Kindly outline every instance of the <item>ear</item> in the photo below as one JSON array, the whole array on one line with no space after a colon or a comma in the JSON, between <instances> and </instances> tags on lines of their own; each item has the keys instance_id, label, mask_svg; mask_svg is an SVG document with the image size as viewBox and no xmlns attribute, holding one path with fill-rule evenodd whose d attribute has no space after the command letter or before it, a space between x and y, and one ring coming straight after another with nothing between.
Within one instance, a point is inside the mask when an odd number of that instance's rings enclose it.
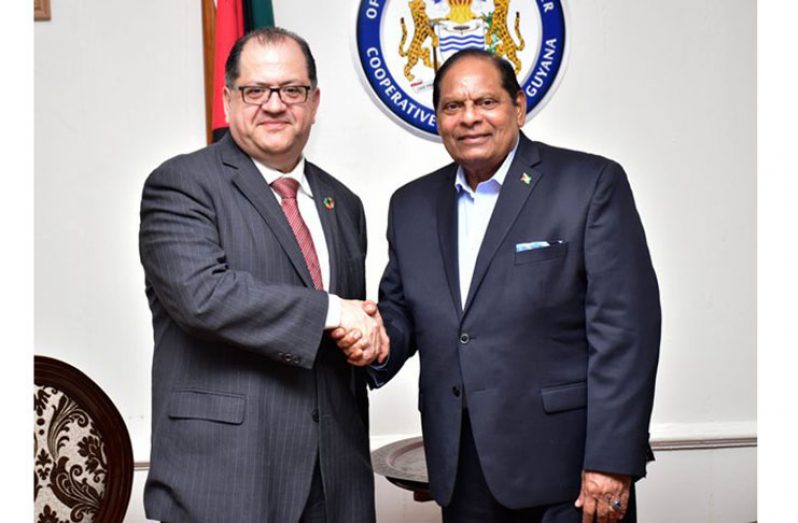
<instances>
[{"instance_id":1,"label":"ear","mask_svg":"<svg viewBox=\"0 0 798 523\"><path fill-rule=\"evenodd\" d=\"M523 91L518 91L515 98L517 114L517 121L519 128L525 124L527 109L527 100L525 95Z\"/></svg>"},{"instance_id":2,"label":"ear","mask_svg":"<svg viewBox=\"0 0 798 523\"><path fill-rule=\"evenodd\" d=\"M230 107L232 93L229 88L225 85L223 89L223 105L225 117L225 121L229 124L229 112L230 114L229 105Z\"/></svg>"},{"instance_id":3,"label":"ear","mask_svg":"<svg viewBox=\"0 0 798 523\"><path fill-rule=\"evenodd\" d=\"M319 106L320 100L320 89L317 87L314 91L311 97L312 122L312 123L316 123L316 113Z\"/></svg>"}]
</instances>

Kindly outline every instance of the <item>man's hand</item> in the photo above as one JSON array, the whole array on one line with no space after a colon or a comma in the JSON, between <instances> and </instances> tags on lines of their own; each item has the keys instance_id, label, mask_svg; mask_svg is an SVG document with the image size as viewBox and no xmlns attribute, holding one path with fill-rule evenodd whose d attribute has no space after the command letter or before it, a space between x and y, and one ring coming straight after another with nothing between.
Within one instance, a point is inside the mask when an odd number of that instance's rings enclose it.
<instances>
[{"instance_id":1,"label":"man's hand","mask_svg":"<svg viewBox=\"0 0 798 523\"><path fill-rule=\"evenodd\" d=\"M623 519L628 508L631 480L630 476L617 474L604 473L593 471L582 471L582 477L580 494L574 505L583 510L583 523L592 523L596 520L600 523L614 523ZM621 502L618 508L613 506L615 502Z\"/></svg>"},{"instance_id":2,"label":"man's hand","mask_svg":"<svg viewBox=\"0 0 798 523\"><path fill-rule=\"evenodd\" d=\"M355 300L342 300L342 317L341 326L330 331L331 338L336 341L338 346L346 355L349 362L354 365L359 366L369 365L375 361L383 364L390 352L390 341L384 328L383 321L374 302L370 300L359 302ZM367 318L375 322L377 326L376 330L365 336L359 328L347 327L345 320L344 308L359 303L363 305L357 309L361 314L365 313ZM376 332L376 336L371 335Z\"/></svg>"},{"instance_id":3,"label":"man's hand","mask_svg":"<svg viewBox=\"0 0 798 523\"><path fill-rule=\"evenodd\" d=\"M336 341L338 346L345 354L349 363L358 366L365 366L377 361L383 363L388 356L390 343L376 305L373 301L341 300L341 326L331 331L330 336Z\"/></svg>"},{"instance_id":4,"label":"man's hand","mask_svg":"<svg viewBox=\"0 0 798 523\"><path fill-rule=\"evenodd\" d=\"M366 313L375 318L379 326L380 345L375 357L376 361L380 364L384 363L388 357L390 352L390 340L385 329L383 320L380 314L376 303L371 300L365 300L363 303L363 309Z\"/></svg>"}]
</instances>

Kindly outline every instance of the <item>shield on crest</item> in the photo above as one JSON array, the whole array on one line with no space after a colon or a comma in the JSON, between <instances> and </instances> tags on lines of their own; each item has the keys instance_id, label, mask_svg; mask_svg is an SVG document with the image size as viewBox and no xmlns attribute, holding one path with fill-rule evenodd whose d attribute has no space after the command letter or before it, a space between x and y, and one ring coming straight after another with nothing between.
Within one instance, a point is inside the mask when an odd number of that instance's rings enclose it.
<instances>
[{"instance_id":1,"label":"shield on crest","mask_svg":"<svg viewBox=\"0 0 798 523\"><path fill-rule=\"evenodd\" d=\"M485 48L485 36L487 27L483 19L479 18L475 18L465 23L459 23L448 20L438 22L434 24L435 32L438 37L438 45L435 49L437 61L437 64L442 64L452 55L458 51L468 48Z\"/></svg>"}]
</instances>

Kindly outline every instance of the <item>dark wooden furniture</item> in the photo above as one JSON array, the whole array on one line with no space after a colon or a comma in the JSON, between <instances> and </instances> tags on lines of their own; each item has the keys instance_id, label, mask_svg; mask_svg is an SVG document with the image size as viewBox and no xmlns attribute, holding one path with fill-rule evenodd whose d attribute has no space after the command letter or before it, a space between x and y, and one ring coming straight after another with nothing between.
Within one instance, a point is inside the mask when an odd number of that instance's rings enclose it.
<instances>
[{"instance_id":1,"label":"dark wooden furniture","mask_svg":"<svg viewBox=\"0 0 798 523\"><path fill-rule=\"evenodd\" d=\"M133 475L133 458L129 434L123 419L109 397L86 375L71 365L49 357L35 356L34 386L34 482L35 518L44 513L46 520L114 523L123 521L130 498Z\"/></svg>"}]
</instances>

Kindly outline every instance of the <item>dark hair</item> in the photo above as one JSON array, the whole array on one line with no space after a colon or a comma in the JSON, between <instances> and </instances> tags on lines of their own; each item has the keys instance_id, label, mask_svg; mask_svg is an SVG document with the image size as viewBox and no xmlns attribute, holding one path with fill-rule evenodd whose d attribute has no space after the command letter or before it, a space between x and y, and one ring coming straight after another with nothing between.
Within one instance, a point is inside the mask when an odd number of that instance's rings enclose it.
<instances>
[{"instance_id":1,"label":"dark hair","mask_svg":"<svg viewBox=\"0 0 798 523\"><path fill-rule=\"evenodd\" d=\"M513 103L516 104L516 96L518 92L522 90L518 82L513 66L508 61L498 57L492 53L486 50L477 48L467 48L459 51L450 57L436 72L433 83L433 108L437 111L439 100L440 102L440 85L448 70L458 62L463 59L471 57L482 59L488 61L496 68L500 75L502 88L508 93Z\"/></svg>"},{"instance_id":2,"label":"dark hair","mask_svg":"<svg viewBox=\"0 0 798 523\"><path fill-rule=\"evenodd\" d=\"M240 74L240 57L243 49L246 43L253 39L257 39L260 44L265 45L283 42L287 40L292 40L298 44L305 58L307 73L312 87L315 88L317 84L316 66L315 61L308 44L304 39L295 33L280 27L262 27L249 32L237 40L229 53L225 66L225 82L228 87L232 87Z\"/></svg>"}]
</instances>

